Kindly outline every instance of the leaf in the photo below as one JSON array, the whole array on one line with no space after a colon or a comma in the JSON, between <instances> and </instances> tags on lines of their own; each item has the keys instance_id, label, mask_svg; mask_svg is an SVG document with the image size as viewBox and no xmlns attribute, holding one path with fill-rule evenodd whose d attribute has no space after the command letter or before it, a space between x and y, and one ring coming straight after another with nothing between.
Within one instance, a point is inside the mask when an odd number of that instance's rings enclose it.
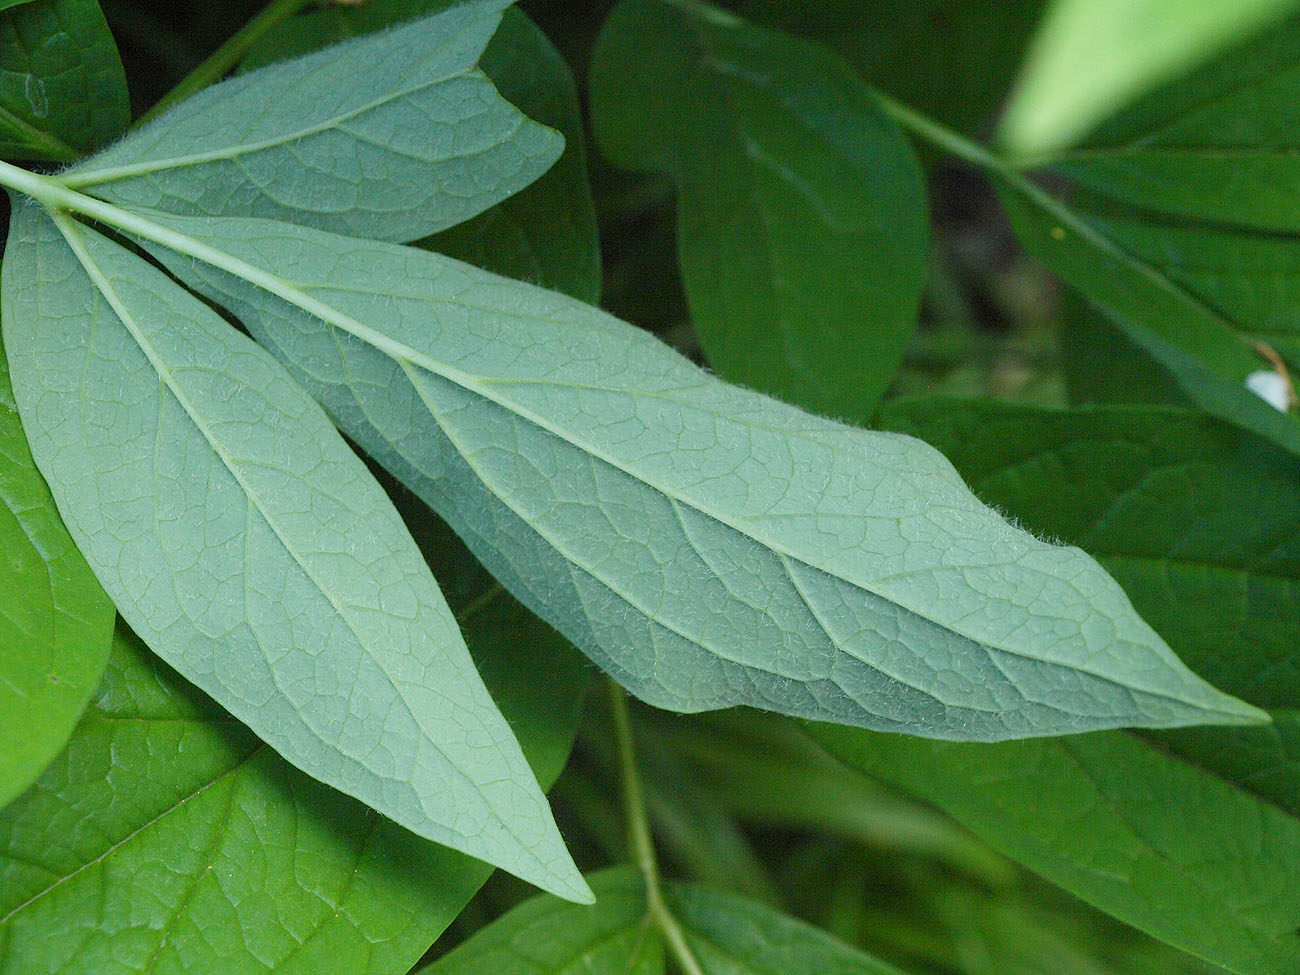
<instances>
[{"instance_id":1,"label":"leaf","mask_svg":"<svg viewBox=\"0 0 1300 975\"><path fill-rule=\"evenodd\" d=\"M1016 152L1030 154L1057 149L1079 138L1103 118L1138 95L1213 56L1231 44L1273 24L1297 5L1291 0L1137 0L1053 0L1031 46L1021 78L1001 124L1003 140Z\"/></svg>"},{"instance_id":2,"label":"leaf","mask_svg":"<svg viewBox=\"0 0 1300 975\"><path fill-rule=\"evenodd\" d=\"M531 20L516 9L507 10L479 64L507 100L532 119L556 129L565 137L565 149L556 164L536 181L482 213L425 241L422 245L507 276L555 288L592 304L598 300L600 288L600 257L593 204L588 186L580 105L572 76L562 57ZM240 69L247 70L317 49L358 34L368 34L414 16L449 7L451 0L367 0L365 4L313 10L280 23L251 48Z\"/></svg>"},{"instance_id":3,"label":"leaf","mask_svg":"<svg viewBox=\"0 0 1300 975\"><path fill-rule=\"evenodd\" d=\"M1300 254L1292 234L1300 227L1300 208L1284 188L1296 179L1294 107L1300 88L1300 21L1294 18L1257 41L1233 51L1193 75L1151 94L1101 128L1082 149L1032 161L1056 185L1069 187L1060 200L1039 190L1007 189L1002 193L1026 248L1062 277L1098 303L1133 342L1160 361L1187 395L1203 409L1300 452L1300 424L1244 388L1247 375L1270 366L1255 350L1262 340L1300 368L1300 313L1294 269Z\"/></svg>"},{"instance_id":4,"label":"leaf","mask_svg":"<svg viewBox=\"0 0 1300 975\"><path fill-rule=\"evenodd\" d=\"M821 0L813 4L796 4L783 0L746 0L738 10L743 16L766 27L805 37L837 52L872 85L904 98L910 106L974 137L987 131L992 114L1002 106L1032 29L1041 12L1042 0L883 0L865 4L857 0Z\"/></svg>"},{"instance_id":5,"label":"leaf","mask_svg":"<svg viewBox=\"0 0 1300 975\"><path fill-rule=\"evenodd\" d=\"M474 65L497 25L507 0L476 0L372 38L363 38L215 85L186 100L126 140L61 176L64 183L118 204L199 215L235 212L294 220L325 228L385 240L412 240L466 220L533 181L557 159L563 140L555 133L528 120L502 99Z\"/></svg>"},{"instance_id":6,"label":"leaf","mask_svg":"<svg viewBox=\"0 0 1300 975\"><path fill-rule=\"evenodd\" d=\"M500 975L555 975L580 971L586 975L657 975L664 971L661 944L643 917L646 911L643 881L632 868L613 868L588 878L598 898L594 907L579 907L541 896L514 909L448 955L420 971L420 975L475 975L484 971ZM664 894L704 975L897 975L897 970L842 944L816 928L749 901L713 890L682 884L670 884Z\"/></svg>"},{"instance_id":7,"label":"leaf","mask_svg":"<svg viewBox=\"0 0 1300 975\"><path fill-rule=\"evenodd\" d=\"M688 301L704 353L721 375L835 416L865 419L895 371L914 327L929 250L923 175L906 139L850 68L829 50L753 25L705 4L677 5L654 0L626 0L611 13L593 56L590 88L595 136L605 154L621 167L669 172L679 187L679 255Z\"/></svg>"},{"instance_id":8,"label":"leaf","mask_svg":"<svg viewBox=\"0 0 1300 975\"><path fill-rule=\"evenodd\" d=\"M0 156L66 162L119 136L130 123L130 109L125 78L116 46L96 0L33 0L23 3L0 3L0 107Z\"/></svg>"},{"instance_id":9,"label":"leaf","mask_svg":"<svg viewBox=\"0 0 1300 975\"><path fill-rule=\"evenodd\" d=\"M148 264L87 228L28 204L16 207L4 269L4 336L20 410L37 460L76 542L125 619L148 644L299 768L357 798L422 836L453 846L566 896L586 894L512 734L481 684L436 583L389 501L317 407L262 350Z\"/></svg>"},{"instance_id":10,"label":"leaf","mask_svg":"<svg viewBox=\"0 0 1300 975\"><path fill-rule=\"evenodd\" d=\"M645 913L644 887L639 874L631 868L613 868L587 878L597 900L594 906L580 907L549 897L536 897L515 908L444 957L418 970L419 975L479 975L488 971L496 975L559 975L575 971L587 975L664 975L663 949L654 931L642 921Z\"/></svg>"},{"instance_id":11,"label":"leaf","mask_svg":"<svg viewBox=\"0 0 1300 975\"><path fill-rule=\"evenodd\" d=\"M120 628L105 681L66 751L34 788L0 814L0 972L28 975L105 975L139 971L275 975L385 975L407 971L488 877L489 866L422 839L298 771L158 660L126 628ZM582 660L505 596L488 596L460 614L478 663L543 782L555 779L576 727L576 704L585 684ZM546 680L524 663L539 642L551 656Z\"/></svg>"},{"instance_id":12,"label":"leaf","mask_svg":"<svg viewBox=\"0 0 1300 975\"><path fill-rule=\"evenodd\" d=\"M5 729L5 745L0 751L0 807L22 792L60 751L101 676L107 657L115 612L63 526L49 492L32 459L13 399L5 356L0 349L0 548L6 554L0 565L0 695L0 727Z\"/></svg>"},{"instance_id":13,"label":"leaf","mask_svg":"<svg viewBox=\"0 0 1300 975\"><path fill-rule=\"evenodd\" d=\"M1194 679L1132 611L1116 585L1083 553L1038 542L974 500L939 455L914 440L849 428L716 381L650 337L586 305L412 248L343 238L281 223L231 218L196 220L159 214L132 224L173 272L234 312L323 403L346 433L444 516L503 584L626 686L652 704L684 712L748 704L792 714L940 737L1000 738L1121 725L1255 721L1256 713Z\"/></svg>"},{"instance_id":14,"label":"leaf","mask_svg":"<svg viewBox=\"0 0 1300 975\"><path fill-rule=\"evenodd\" d=\"M1205 675L1276 710L1270 730L1232 729L1147 735L1112 734L983 748L937 747L886 737L814 728L814 736L851 765L932 801L995 846L1109 913L1198 956L1242 973L1291 973L1300 961L1300 909L1291 893L1300 879L1300 680L1295 658L1300 637L1300 534L1292 516L1300 489L1300 462L1270 445L1203 416L1171 409L1098 409L1056 413L997 405L919 401L890 407L884 418L892 427L924 434L946 448L980 494L1036 528L1085 545L1122 581L1137 607Z\"/></svg>"}]
</instances>

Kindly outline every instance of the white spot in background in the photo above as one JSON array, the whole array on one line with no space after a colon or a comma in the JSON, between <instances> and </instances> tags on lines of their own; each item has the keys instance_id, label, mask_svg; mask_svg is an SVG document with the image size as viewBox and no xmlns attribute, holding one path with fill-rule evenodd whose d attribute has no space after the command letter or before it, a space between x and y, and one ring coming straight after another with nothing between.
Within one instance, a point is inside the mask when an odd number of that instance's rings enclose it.
<instances>
[{"instance_id":1,"label":"white spot in background","mask_svg":"<svg viewBox=\"0 0 1300 975\"><path fill-rule=\"evenodd\" d=\"M49 106L44 81L34 75L28 74L25 79L24 89L25 95L33 114L37 118L43 119L47 117L49 112Z\"/></svg>"},{"instance_id":2,"label":"white spot in background","mask_svg":"<svg viewBox=\"0 0 1300 975\"><path fill-rule=\"evenodd\" d=\"M1290 405L1290 388L1285 378L1275 370L1265 369L1252 372L1246 377L1245 384L1249 390L1279 411L1288 412Z\"/></svg>"}]
</instances>

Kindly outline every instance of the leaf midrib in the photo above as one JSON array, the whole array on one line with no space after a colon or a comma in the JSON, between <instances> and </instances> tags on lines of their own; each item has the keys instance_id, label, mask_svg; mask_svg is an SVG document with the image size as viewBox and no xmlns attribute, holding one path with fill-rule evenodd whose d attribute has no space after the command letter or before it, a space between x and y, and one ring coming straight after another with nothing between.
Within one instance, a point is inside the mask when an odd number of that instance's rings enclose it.
<instances>
[{"instance_id":1,"label":"leaf midrib","mask_svg":"<svg viewBox=\"0 0 1300 975\"><path fill-rule=\"evenodd\" d=\"M249 499L251 507L257 511L317 591L323 594L372 661L377 664L410 714L415 717L420 713L408 701L399 684L383 666L380 658L369 650L370 644L360 635L353 619L329 587L324 586L313 571L306 565L296 547L289 543L276 519L269 514L261 497L240 473L232 456L202 420L201 415L179 387L169 367L134 323L132 316L110 282L81 242L76 224L64 216L51 215L80 262L172 394ZM428 733L417 718L425 742L440 753L471 790L479 792L478 785L471 776L438 745L436 738ZM502 819L492 803L485 803L492 817L504 826L527 849L510 824Z\"/></svg>"}]
</instances>

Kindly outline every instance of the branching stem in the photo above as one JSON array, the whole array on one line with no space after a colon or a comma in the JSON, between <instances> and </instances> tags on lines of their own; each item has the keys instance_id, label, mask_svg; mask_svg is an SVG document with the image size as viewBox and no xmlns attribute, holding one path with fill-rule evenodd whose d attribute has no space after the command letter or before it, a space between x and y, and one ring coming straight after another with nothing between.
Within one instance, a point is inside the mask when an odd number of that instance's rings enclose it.
<instances>
[{"instance_id":1,"label":"branching stem","mask_svg":"<svg viewBox=\"0 0 1300 975\"><path fill-rule=\"evenodd\" d=\"M685 975L704 975L703 969L686 939L683 930L664 900L661 879L650 830L639 772L636 765L634 744L626 693L612 681L608 681L612 714L624 796L631 853L644 878L648 919L659 930L670 952Z\"/></svg>"}]
</instances>

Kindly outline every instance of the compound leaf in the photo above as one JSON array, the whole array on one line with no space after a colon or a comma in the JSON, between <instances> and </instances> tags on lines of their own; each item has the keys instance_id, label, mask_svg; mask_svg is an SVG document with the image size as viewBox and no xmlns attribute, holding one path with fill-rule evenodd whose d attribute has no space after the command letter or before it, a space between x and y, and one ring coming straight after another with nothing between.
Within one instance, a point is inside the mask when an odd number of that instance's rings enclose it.
<instances>
[{"instance_id":1,"label":"compound leaf","mask_svg":"<svg viewBox=\"0 0 1300 975\"><path fill-rule=\"evenodd\" d=\"M149 264L89 229L24 202L15 208L4 272L4 334L20 409L35 456L77 544L119 610L146 642L300 769L358 798L419 834L480 857L568 897L586 894L510 730L483 687L430 571L386 496L316 405L267 354Z\"/></svg>"},{"instance_id":2,"label":"compound leaf","mask_svg":"<svg viewBox=\"0 0 1300 975\"><path fill-rule=\"evenodd\" d=\"M118 52L97 0L32 0L23 4L0 3L0 154L4 157L69 162L119 136L131 121L126 81Z\"/></svg>"},{"instance_id":3,"label":"compound leaf","mask_svg":"<svg viewBox=\"0 0 1300 975\"><path fill-rule=\"evenodd\" d=\"M826 48L753 25L705 4L678 5L656 0L626 0L610 14L593 57L590 88L595 136L605 154L622 167L670 172L679 187L678 250L691 315L707 359L723 377L804 404L829 415L864 420L894 374L914 326L928 257L928 225L922 171L906 139L853 70Z\"/></svg>"},{"instance_id":4,"label":"compound leaf","mask_svg":"<svg viewBox=\"0 0 1300 975\"><path fill-rule=\"evenodd\" d=\"M0 704L0 727L6 728L4 748L0 749L0 807L26 788L62 748L96 686L106 663L115 612L63 525L48 489L31 456L10 387L7 361L0 350L0 546L6 555L0 565Z\"/></svg>"},{"instance_id":5,"label":"compound leaf","mask_svg":"<svg viewBox=\"0 0 1300 975\"><path fill-rule=\"evenodd\" d=\"M290 219L337 231L386 240L412 240L462 222L532 182L560 156L563 139L556 133L527 119L501 97L475 64L496 28L508 0L472 0L437 15L228 80L198 93L107 151L63 174L63 183L118 204L196 214L236 213Z\"/></svg>"},{"instance_id":6,"label":"compound leaf","mask_svg":"<svg viewBox=\"0 0 1300 975\"><path fill-rule=\"evenodd\" d=\"M1255 722L1258 712L1221 695L1190 674L1133 611L1117 586L1082 552L1040 542L977 502L936 451L909 438L852 429L715 380L647 335L582 303L412 248L343 238L278 222L153 216L151 249L178 275L230 309L314 392L344 430L444 516L505 585L637 695L662 707L691 712L743 703L802 716L939 737L991 739L1129 725Z\"/></svg>"}]
</instances>

